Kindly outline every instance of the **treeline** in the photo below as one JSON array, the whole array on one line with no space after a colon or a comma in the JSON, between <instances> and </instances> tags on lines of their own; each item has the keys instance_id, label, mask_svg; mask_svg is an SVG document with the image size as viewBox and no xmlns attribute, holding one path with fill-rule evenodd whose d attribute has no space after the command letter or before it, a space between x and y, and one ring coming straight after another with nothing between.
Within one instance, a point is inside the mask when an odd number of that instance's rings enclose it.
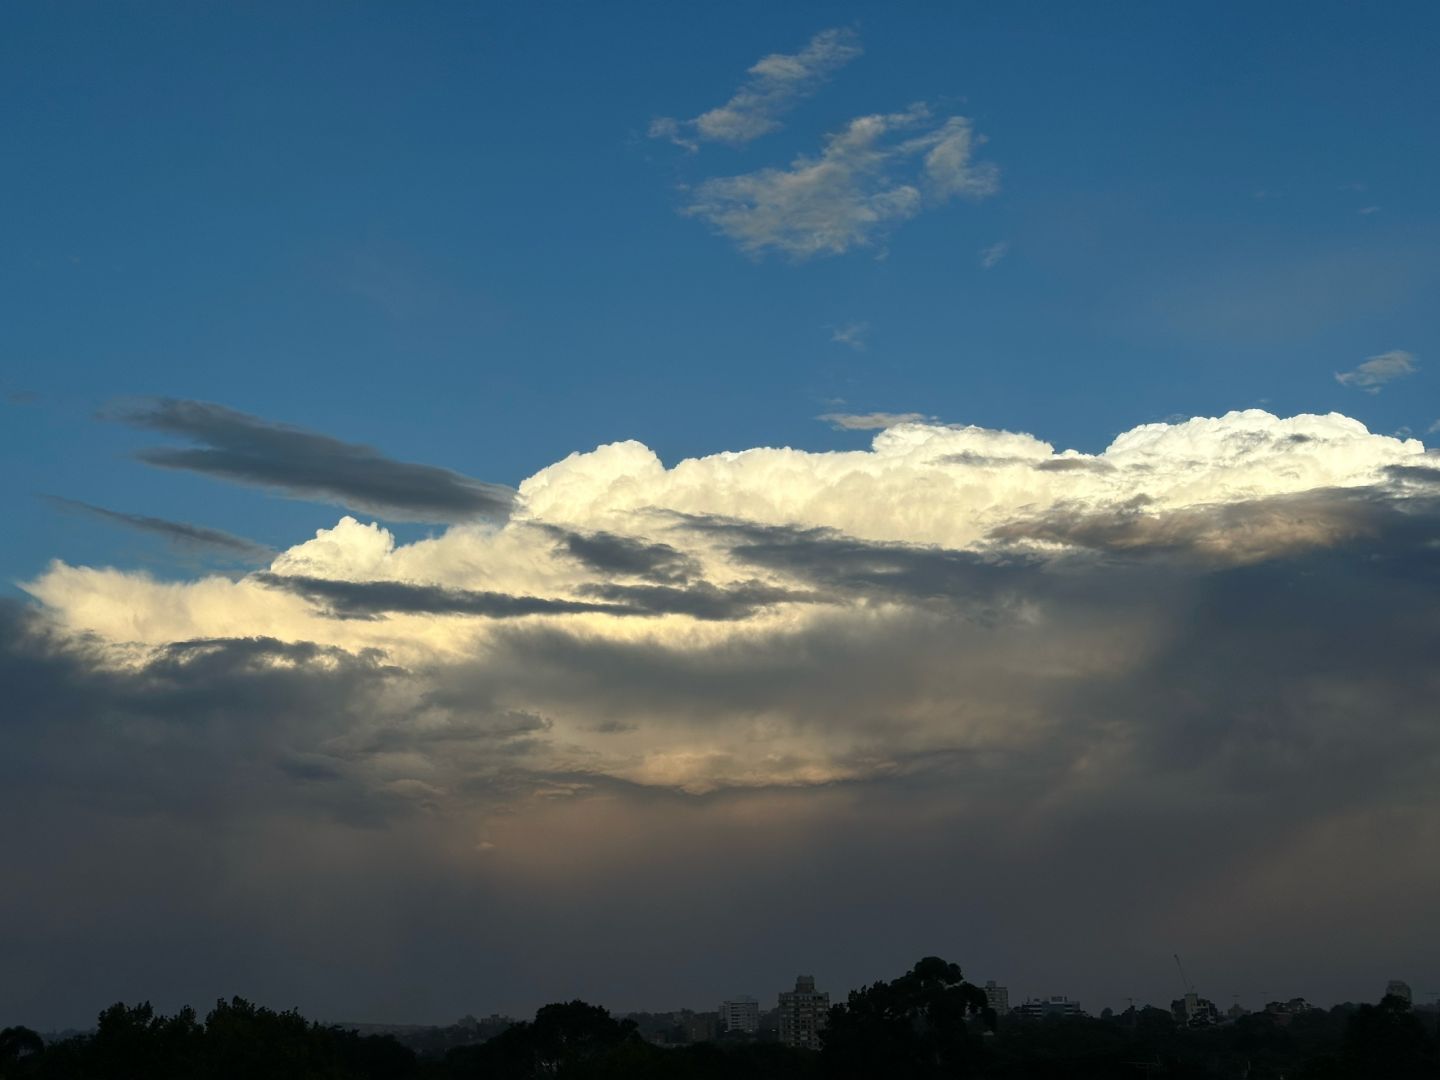
<instances>
[{"instance_id":1,"label":"treeline","mask_svg":"<svg viewBox=\"0 0 1440 1080\"><path fill-rule=\"evenodd\" d=\"M581 1001L553 1004L483 1043L451 1048L441 1057L423 1058L390 1035L367 1035L309 1022L294 1011L277 1012L237 999L220 1003L202 1020L189 1008L173 1016L157 1015L149 1005L111 1007L101 1014L95 1033L46 1044L24 1027L0 1031L0 1079L55 1080L612 1080L1108 1080L1124 1077L1206 1078L1210 1080L1407 1080L1440 1076L1440 1053L1435 1034L1398 998L1282 1017L1263 1012L1210 1028L1188 1028L1164 1010L1148 1008L1116 1015L1025 1020L996 1016L986 1008L984 994L963 979L958 966L927 957L902 977L858 990L831 1010L819 1053L762 1042L712 1041L668 1049L642 1040L634 1023Z\"/></svg>"}]
</instances>

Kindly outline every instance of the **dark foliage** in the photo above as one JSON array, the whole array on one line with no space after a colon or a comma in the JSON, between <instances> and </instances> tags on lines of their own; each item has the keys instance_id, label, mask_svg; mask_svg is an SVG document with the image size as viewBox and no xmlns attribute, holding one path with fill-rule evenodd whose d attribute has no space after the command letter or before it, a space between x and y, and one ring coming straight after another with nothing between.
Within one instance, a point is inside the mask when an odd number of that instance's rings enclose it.
<instances>
[{"instance_id":1,"label":"dark foliage","mask_svg":"<svg viewBox=\"0 0 1440 1080\"><path fill-rule=\"evenodd\" d=\"M1376 1005L1271 1011L1199 1028L1180 1023L1167 1010L1147 1008L1101 1017L997 1018L986 1009L984 993L963 980L958 966L930 956L901 977L856 991L830 1012L820 1054L759 1041L702 1042L686 1046L658 1046L641 1039L635 1024L579 1000L551 1005L480 1044L450 1048L443 1058L422 1059L391 1036L367 1035L309 1022L292 1010L278 1013L237 998L221 1002L202 1020L188 1007L173 1016L157 1015L149 1004L111 1006L101 1014L95 1032L45 1045L35 1032L17 1026L0 1030L0 1080L539 1080L930 1080L1107 1080L1128 1076L1218 1080L1403 1080L1440 1075L1436 1034L1403 1000L1389 996Z\"/></svg>"},{"instance_id":2,"label":"dark foliage","mask_svg":"<svg viewBox=\"0 0 1440 1080\"><path fill-rule=\"evenodd\" d=\"M515 1024L498 1036L478 1046L458 1048L445 1056L451 1076L491 1080L529 1080L533 1078L563 1076L607 1076L604 1066L630 1043L639 1043L633 1022L615 1020L606 1009L577 1000L566 1003L543 1006L537 1013L534 1021Z\"/></svg>"},{"instance_id":3,"label":"dark foliage","mask_svg":"<svg viewBox=\"0 0 1440 1080\"><path fill-rule=\"evenodd\" d=\"M157 1015L148 1002L134 1006L115 1004L100 1014L94 1034L65 1040L15 1061L0 1076L69 1080L254 1080L400 1080L417 1075L415 1055L390 1037L363 1036L310 1023L294 1011L276 1012L238 998L219 1002L202 1023L188 1006L173 1016Z\"/></svg>"},{"instance_id":4,"label":"dark foliage","mask_svg":"<svg viewBox=\"0 0 1440 1080\"><path fill-rule=\"evenodd\" d=\"M958 1078L978 1076L983 1052L980 1030L996 1026L983 991L964 981L959 966L929 956L892 983L879 982L849 994L848 1003L833 1007L821 1036L826 1075L847 1080L884 1076L902 1080L926 1078Z\"/></svg>"}]
</instances>

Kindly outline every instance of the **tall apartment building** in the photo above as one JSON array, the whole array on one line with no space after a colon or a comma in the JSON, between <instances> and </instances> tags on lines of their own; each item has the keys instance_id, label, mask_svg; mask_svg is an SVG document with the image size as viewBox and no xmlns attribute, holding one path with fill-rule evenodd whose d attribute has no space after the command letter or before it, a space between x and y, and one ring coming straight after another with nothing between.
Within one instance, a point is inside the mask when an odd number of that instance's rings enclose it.
<instances>
[{"instance_id":1,"label":"tall apartment building","mask_svg":"<svg viewBox=\"0 0 1440 1080\"><path fill-rule=\"evenodd\" d=\"M741 996L721 1003L719 1010L719 1022L723 1030L751 1034L756 1034L759 1030L759 1004L753 997Z\"/></svg>"},{"instance_id":2,"label":"tall apartment building","mask_svg":"<svg viewBox=\"0 0 1440 1080\"><path fill-rule=\"evenodd\" d=\"M783 1045L818 1050L820 1046L819 1034L826 1022L830 1001L829 993L816 991L814 976L797 976L795 990L779 992L779 1039Z\"/></svg>"},{"instance_id":3,"label":"tall apartment building","mask_svg":"<svg viewBox=\"0 0 1440 1080\"><path fill-rule=\"evenodd\" d=\"M1007 1015L1010 1009L1008 995L1008 988L1004 986L999 986L993 980L985 982L984 991L988 1007L994 1011L999 1018Z\"/></svg>"},{"instance_id":4,"label":"tall apartment building","mask_svg":"<svg viewBox=\"0 0 1440 1080\"><path fill-rule=\"evenodd\" d=\"M1019 1014L1028 1019L1040 1019L1051 1016L1084 1016L1079 1002L1060 995L1053 995L1047 998L1029 998L1018 1009Z\"/></svg>"}]
</instances>

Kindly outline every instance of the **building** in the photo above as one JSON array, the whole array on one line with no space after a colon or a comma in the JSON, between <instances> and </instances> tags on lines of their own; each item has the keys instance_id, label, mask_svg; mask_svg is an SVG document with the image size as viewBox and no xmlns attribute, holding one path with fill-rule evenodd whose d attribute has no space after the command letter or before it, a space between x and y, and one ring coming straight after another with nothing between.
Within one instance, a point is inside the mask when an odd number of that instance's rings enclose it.
<instances>
[{"instance_id":1,"label":"building","mask_svg":"<svg viewBox=\"0 0 1440 1080\"><path fill-rule=\"evenodd\" d=\"M999 986L992 980L985 983L984 990L988 1007L995 1012L998 1017L1002 1017L1008 1014L1010 1010L1008 994L1008 988L1004 986Z\"/></svg>"},{"instance_id":2,"label":"building","mask_svg":"<svg viewBox=\"0 0 1440 1080\"><path fill-rule=\"evenodd\" d=\"M686 1043L707 1042L716 1038L718 1022L715 1014L705 1013L695 1013L685 1009L680 1015L678 1027L682 1038Z\"/></svg>"},{"instance_id":3,"label":"building","mask_svg":"<svg viewBox=\"0 0 1440 1080\"><path fill-rule=\"evenodd\" d=\"M759 1032L760 1018L758 1002L753 997L741 996L721 1002L719 1010L719 1024L722 1031L736 1032L754 1035Z\"/></svg>"},{"instance_id":4,"label":"building","mask_svg":"<svg viewBox=\"0 0 1440 1080\"><path fill-rule=\"evenodd\" d=\"M1171 1004L1171 1012L1177 1023L1191 1027L1209 1026L1220 1022L1222 1018L1218 1007L1211 1001L1200 996L1194 991L1189 991L1180 999L1175 999Z\"/></svg>"},{"instance_id":5,"label":"building","mask_svg":"<svg viewBox=\"0 0 1440 1080\"><path fill-rule=\"evenodd\" d=\"M1059 1017L1085 1016L1079 1002L1062 995L1053 995L1047 998L1030 998L1017 1008L1017 1012L1023 1017L1029 1019L1042 1019L1054 1016Z\"/></svg>"},{"instance_id":6,"label":"building","mask_svg":"<svg viewBox=\"0 0 1440 1080\"><path fill-rule=\"evenodd\" d=\"M1266 1004L1264 1011L1273 1018L1278 1025L1283 1026L1288 1025L1294 1016L1313 1011L1313 1007L1303 998L1298 997L1283 1001L1271 1001Z\"/></svg>"},{"instance_id":7,"label":"building","mask_svg":"<svg viewBox=\"0 0 1440 1080\"><path fill-rule=\"evenodd\" d=\"M795 990L780 992L778 1009L779 1017L779 1041L786 1046L806 1048L816 1050L820 1048L820 1032L825 1025L830 1004L829 993L816 991L814 976L797 976Z\"/></svg>"},{"instance_id":8,"label":"building","mask_svg":"<svg viewBox=\"0 0 1440 1080\"><path fill-rule=\"evenodd\" d=\"M1390 980L1387 985L1385 992L1386 996L1393 996L1401 998L1408 1006L1413 1005L1412 990L1408 983L1401 980Z\"/></svg>"}]
</instances>

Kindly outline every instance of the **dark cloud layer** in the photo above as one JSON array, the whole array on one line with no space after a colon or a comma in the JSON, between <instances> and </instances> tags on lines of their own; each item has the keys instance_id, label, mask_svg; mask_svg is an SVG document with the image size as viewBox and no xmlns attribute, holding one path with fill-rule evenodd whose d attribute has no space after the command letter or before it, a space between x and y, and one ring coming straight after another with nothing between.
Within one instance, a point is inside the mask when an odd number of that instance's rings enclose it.
<instances>
[{"instance_id":1,"label":"dark cloud layer","mask_svg":"<svg viewBox=\"0 0 1440 1080\"><path fill-rule=\"evenodd\" d=\"M639 577L667 585L680 585L700 573L699 564L694 558L665 543L649 542L605 532L583 533L551 526L541 526L573 557L590 569L603 574Z\"/></svg>"},{"instance_id":2,"label":"dark cloud layer","mask_svg":"<svg viewBox=\"0 0 1440 1080\"><path fill-rule=\"evenodd\" d=\"M253 562L267 561L275 555L273 550L254 541L212 528L150 516L121 512L74 500L53 496L44 496L48 501L61 508L79 511L119 525L160 536L179 546L196 549L205 549Z\"/></svg>"},{"instance_id":3,"label":"dark cloud layer","mask_svg":"<svg viewBox=\"0 0 1440 1080\"><path fill-rule=\"evenodd\" d=\"M1038 584L1040 562L1025 556L995 557L937 547L867 541L828 529L765 525L692 515L681 518L682 527L713 536L725 544L730 555L743 563L807 583L834 600L849 598L893 599L914 603L931 601L951 606L964 606L976 614L986 606L1005 603L1023 583Z\"/></svg>"},{"instance_id":4,"label":"dark cloud layer","mask_svg":"<svg viewBox=\"0 0 1440 1080\"><path fill-rule=\"evenodd\" d=\"M396 461L367 446L345 442L305 429L270 421L211 403L162 398L135 405L114 407L105 415L133 425L183 438L201 445L191 449L158 448L141 451L138 459L155 466L187 470L222 479L273 489L292 496L334 503L395 520L449 522L478 518L505 519L513 505L514 491L499 485L485 483L436 466Z\"/></svg>"},{"instance_id":5,"label":"dark cloud layer","mask_svg":"<svg viewBox=\"0 0 1440 1080\"><path fill-rule=\"evenodd\" d=\"M1043 532L1071 553L1005 560L708 518L680 522L798 590L846 600L709 645L584 633L559 622L500 621L482 654L417 670L372 654L263 638L179 643L124 662L15 605L0 605L0 813L9 826L0 949L22 977L0 984L5 1022L75 1023L115 997L179 1003L238 991L325 1017L437 1020L579 995L617 1007L708 1006L727 992L767 997L803 970L834 992L895 973L924 953L940 953L1023 994L1071 993L1089 1006L1174 997L1172 952L1180 952L1208 996L1376 997L1389 977L1419 978L1440 963L1432 929L1440 872L1430 854L1440 842L1440 620L1440 507L1371 491L1341 491L1123 530L1055 517ZM1191 558L1197 538L1252 534L1270 538L1264 558ZM710 786L679 789L662 766L675 755ZM1323 544L1279 543L1296 522L1320 522ZM443 595L389 597L414 608ZM641 607L637 591L604 602Z\"/></svg>"},{"instance_id":6,"label":"dark cloud layer","mask_svg":"<svg viewBox=\"0 0 1440 1080\"><path fill-rule=\"evenodd\" d=\"M300 595L324 605L328 613L338 618L371 618L391 614L462 615L502 619L527 616L596 613L618 616L651 616L678 614L709 621L727 621L745 619L759 610L786 602L811 603L823 599L816 594L750 582L724 588L702 581L683 586L602 584L584 585L580 591L603 602L528 596L389 581L360 582L264 572L253 575L253 580Z\"/></svg>"},{"instance_id":7,"label":"dark cloud layer","mask_svg":"<svg viewBox=\"0 0 1440 1080\"><path fill-rule=\"evenodd\" d=\"M680 614L707 621L728 621L745 619L761 610L783 603L808 603L827 602L827 598L814 592L782 588L754 581L723 587L700 581L687 586L599 584L584 586L585 593L627 606L636 613L655 614Z\"/></svg>"},{"instance_id":8,"label":"dark cloud layer","mask_svg":"<svg viewBox=\"0 0 1440 1080\"><path fill-rule=\"evenodd\" d=\"M1143 500L1109 511L1081 510L1060 506L1032 519L1017 521L991 531L991 539L1003 542L1035 540L1086 550L1148 558L1180 555L1225 564L1247 563L1383 537L1392 542L1429 530L1437 506L1434 500L1417 498L1397 499L1393 492L1370 489L1332 489L1157 513Z\"/></svg>"},{"instance_id":9,"label":"dark cloud layer","mask_svg":"<svg viewBox=\"0 0 1440 1080\"><path fill-rule=\"evenodd\" d=\"M441 615L468 615L495 618L510 618L541 614L576 614L583 613L634 614L633 609L622 605L516 595L497 592L458 589L393 581L358 582L294 575L262 573L253 576L261 583L301 595L323 604L332 615L344 618L366 618L395 613Z\"/></svg>"}]
</instances>

